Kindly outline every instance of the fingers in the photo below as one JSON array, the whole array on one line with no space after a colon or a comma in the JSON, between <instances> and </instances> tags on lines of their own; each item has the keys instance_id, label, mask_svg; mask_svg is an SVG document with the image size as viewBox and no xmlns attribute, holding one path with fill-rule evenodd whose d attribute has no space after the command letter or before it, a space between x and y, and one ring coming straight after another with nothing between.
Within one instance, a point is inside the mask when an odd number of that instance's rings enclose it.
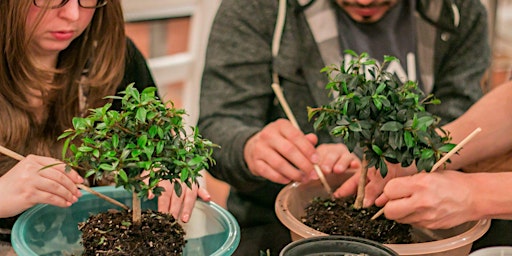
<instances>
[{"instance_id":1,"label":"fingers","mask_svg":"<svg viewBox=\"0 0 512 256\"><path fill-rule=\"evenodd\" d=\"M277 126L276 131L263 129L261 133L261 138L269 143L270 147L272 148L292 165L306 173L313 171L313 164L311 160L312 156L317 152L314 146L301 131L294 127L286 120L277 120L275 125ZM270 165L275 168L280 167L273 165L270 161Z\"/></svg>"},{"instance_id":2,"label":"fingers","mask_svg":"<svg viewBox=\"0 0 512 256\"><path fill-rule=\"evenodd\" d=\"M355 194L357 190L358 183L359 177L359 173L357 173L353 175L338 188L337 188L333 194L334 197L338 198L350 196Z\"/></svg>"},{"instance_id":3,"label":"fingers","mask_svg":"<svg viewBox=\"0 0 512 256\"><path fill-rule=\"evenodd\" d=\"M288 161L275 151L269 150L268 151L259 153L259 159L254 162L253 168L258 175L263 177L273 182L281 184L286 184L293 180L298 181L303 179L304 173L299 170L295 167Z\"/></svg>"},{"instance_id":4,"label":"fingers","mask_svg":"<svg viewBox=\"0 0 512 256\"><path fill-rule=\"evenodd\" d=\"M182 189L182 193L179 197L175 192L174 187L169 181L163 181L159 185L165 188L166 191L158 198L158 211L171 214L174 218L179 219L184 222L188 222L192 213L194 206L198 196L205 201L209 201L211 197L207 190L203 188L198 188L198 184L193 184L191 189L186 185L181 182Z\"/></svg>"},{"instance_id":5,"label":"fingers","mask_svg":"<svg viewBox=\"0 0 512 256\"><path fill-rule=\"evenodd\" d=\"M288 120L280 119L270 124L250 138L245 145L244 150L244 157L250 170L253 175L262 177L274 182L282 184L286 184L292 181L301 181L306 178L306 174L313 172L313 164L312 159L316 151L315 146L311 143L317 141L316 136L312 135L305 135L298 129L293 126Z\"/></svg>"},{"instance_id":6,"label":"fingers","mask_svg":"<svg viewBox=\"0 0 512 256\"><path fill-rule=\"evenodd\" d=\"M79 189L77 188L76 183L82 183L83 179L73 170L66 172L65 169L65 165L57 160L52 158L30 155L25 159L30 162L32 162L25 166L30 170L35 170L36 174L32 184L37 192L34 197L35 203L46 203L63 207L68 206L77 201L80 196L82 195Z\"/></svg>"},{"instance_id":7,"label":"fingers","mask_svg":"<svg viewBox=\"0 0 512 256\"><path fill-rule=\"evenodd\" d=\"M199 188L197 193L200 198L204 201L209 202L211 200L211 196L210 194L205 188L201 187Z\"/></svg>"},{"instance_id":8,"label":"fingers","mask_svg":"<svg viewBox=\"0 0 512 256\"><path fill-rule=\"evenodd\" d=\"M383 190L383 192L389 200L396 200L402 198L410 197L415 189L416 187L415 182L412 181L418 177L410 176L403 177L398 177L390 180L386 185ZM425 175L420 173L414 176L421 175Z\"/></svg>"}]
</instances>

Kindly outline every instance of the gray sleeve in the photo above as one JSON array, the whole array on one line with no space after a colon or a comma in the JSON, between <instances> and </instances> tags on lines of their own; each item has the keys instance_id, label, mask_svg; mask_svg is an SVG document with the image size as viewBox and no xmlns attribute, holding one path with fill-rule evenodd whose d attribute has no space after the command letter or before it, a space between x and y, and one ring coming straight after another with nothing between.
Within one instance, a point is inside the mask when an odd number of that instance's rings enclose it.
<instances>
[{"instance_id":1,"label":"gray sleeve","mask_svg":"<svg viewBox=\"0 0 512 256\"><path fill-rule=\"evenodd\" d=\"M456 33L450 34L448 40L441 40L447 36L446 31L439 31L437 40L435 62L438 65L435 68L435 78L433 94L441 100L441 105L429 105L427 110L441 117L443 124L453 120L461 115L482 96L481 82L486 71L489 68L491 56L488 35L488 27L486 8L477 0L459 0L457 4L460 11L460 26L456 29ZM452 17L452 15L440 14L445 16Z\"/></svg>"},{"instance_id":2,"label":"gray sleeve","mask_svg":"<svg viewBox=\"0 0 512 256\"><path fill-rule=\"evenodd\" d=\"M223 0L214 21L209 40L204 71L202 79L200 102L200 116L198 122L199 130L204 137L221 146L221 149L214 149L214 157L217 163L208 171L215 177L225 181L240 191L251 191L263 185L264 179L252 175L246 166L243 155L244 146L247 139L260 130L268 121L267 113L274 97L270 86L271 82L270 68L271 64L271 54L270 45L275 19L276 1L228 0Z\"/></svg>"}]
</instances>

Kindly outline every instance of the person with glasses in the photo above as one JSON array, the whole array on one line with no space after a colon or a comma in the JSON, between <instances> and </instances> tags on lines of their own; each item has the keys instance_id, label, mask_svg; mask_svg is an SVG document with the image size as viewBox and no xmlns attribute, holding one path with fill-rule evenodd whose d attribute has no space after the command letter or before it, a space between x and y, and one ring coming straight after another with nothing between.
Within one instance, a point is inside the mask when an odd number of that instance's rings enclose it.
<instances>
[{"instance_id":1,"label":"person with glasses","mask_svg":"<svg viewBox=\"0 0 512 256\"><path fill-rule=\"evenodd\" d=\"M241 242L234 255L253 255L268 248L275 255L290 241L289 231L278 221L274 208L276 196L285 185L293 181L305 182L315 177L314 164L318 164L325 173L342 173L358 165L344 145L325 130L317 131L313 129L313 121L308 120L307 107L319 107L333 100L325 88L328 81L327 75L321 72L322 67L350 62L352 56L344 51L351 50L357 53L365 52L373 59L382 60L386 54L400 59L385 69L395 74L403 81L410 80L417 81L425 95L434 94L443 103L426 107L428 111L442 118L443 124L453 120L462 114L482 96L480 81L491 63L486 11L479 0L285 0L277 1L223 0L214 20L209 39L201 87L199 127L203 135L222 147L213 153L217 164L208 170L215 177L231 185L226 205L241 225ZM299 130L289 121L272 88L272 83L279 83L298 124ZM373 204L370 199L365 206Z\"/></svg>"},{"instance_id":2,"label":"person with glasses","mask_svg":"<svg viewBox=\"0 0 512 256\"><path fill-rule=\"evenodd\" d=\"M0 0L0 46L2 50L0 67L0 145L25 156L20 162L0 153L0 239L9 241L9 229L19 213L36 204L45 203L67 208L82 196L75 184L85 182L76 171L64 172L64 165L54 165L50 168L41 168L56 162L61 157L62 141L56 140L62 132L72 126L72 117L88 115L88 110L102 106L108 101L104 97L124 90L128 84L133 83L139 90L155 84L144 58L130 39L125 35L123 14L120 0ZM159 198L159 211L169 212L187 222L198 194L205 200L209 200L209 194L203 189L185 187L181 197L177 197L169 184L162 184L169 191ZM118 109L121 104L115 100L112 107ZM101 183L89 181L89 185L105 185Z\"/></svg>"}]
</instances>

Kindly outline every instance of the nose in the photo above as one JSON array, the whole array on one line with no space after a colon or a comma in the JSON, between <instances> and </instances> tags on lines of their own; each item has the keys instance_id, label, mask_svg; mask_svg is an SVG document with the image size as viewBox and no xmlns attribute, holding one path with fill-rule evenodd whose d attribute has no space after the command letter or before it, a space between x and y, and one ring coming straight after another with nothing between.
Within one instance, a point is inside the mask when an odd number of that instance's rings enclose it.
<instances>
[{"instance_id":1,"label":"nose","mask_svg":"<svg viewBox=\"0 0 512 256\"><path fill-rule=\"evenodd\" d=\"M65 5L58 9L59 11L59 15L60 17L71 21L75 21L78 20L79 16L79 12L81 7L79 5L78 0L69 0Z\"/></svg>"}]
</instances>

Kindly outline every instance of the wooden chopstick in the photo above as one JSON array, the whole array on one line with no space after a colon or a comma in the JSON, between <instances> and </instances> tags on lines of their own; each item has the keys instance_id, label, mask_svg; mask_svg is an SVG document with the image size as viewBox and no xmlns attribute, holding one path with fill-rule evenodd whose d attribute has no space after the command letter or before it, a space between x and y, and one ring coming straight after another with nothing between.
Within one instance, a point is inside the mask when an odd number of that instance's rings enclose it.
<instances>
[{"instance_id":1,"label":"wooden chopstick","mask_svg":"<svg viewBox=\"0 0 512 256\"><path fill-rule=\"evenodd\" d=\"M128 206L116 200L98 192L83 184L76 184L77 187L88 192L97 196L109 202L121 207L126 210L130 210ZM5 147L0 145L0 153L19 161L23 160L25 157Z\"/></svg>"},{"instance_id":2,"label":"wooden chopstick","mask_svg":"<svg viewBox=\"0 0 512 256\"><path fill-rule=\"evenodd\" d=\"M280 86L278 84L274 83L273 82L272 87L287 117L291 122L293 126L300 130L300 128L297 121L292 112L285 98ZM314 169L316 173L328 194L333 198L333 194L332 190L325 177L320 167L318 164L314 164Z\"/></svg>"},{"instance_id":3,"label":"wooden chopstick","mask_svg":"<svg viewBox=\"0 0 512 256\"><path fill-rule=\"evenodd\" d=\"M439 160L435 163L430 172L434 172L435 171L443 164L454 154L460 149L476 135L481 131L481 127L478 127L470 134L459 143L451 150ZM371 220L374 220L384 213L384 208L382 208L373 216L372 216Z\"/></svg>"}]
</instances>

